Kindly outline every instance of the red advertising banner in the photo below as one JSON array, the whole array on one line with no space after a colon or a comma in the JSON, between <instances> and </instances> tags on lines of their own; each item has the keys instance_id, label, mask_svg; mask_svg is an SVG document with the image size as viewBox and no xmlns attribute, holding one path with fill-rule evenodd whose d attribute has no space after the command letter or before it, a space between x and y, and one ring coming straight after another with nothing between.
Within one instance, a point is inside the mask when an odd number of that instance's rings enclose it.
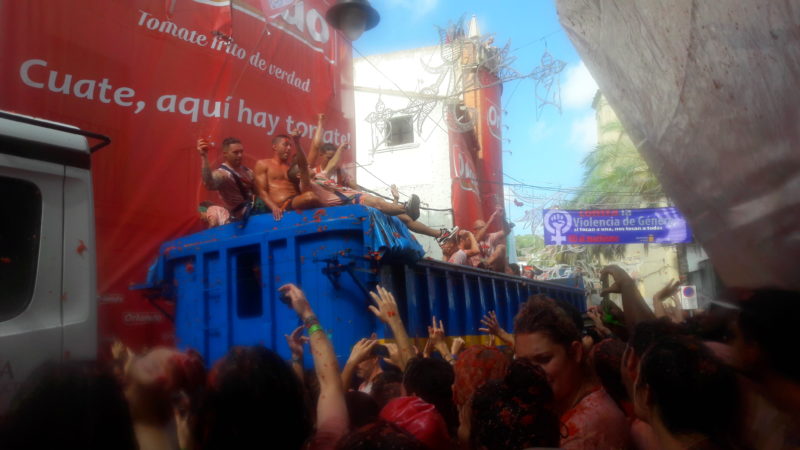
<instances>
[{"instance_id":1,"label":"red advertising banner","mask_svg":"<svg viewBox=\"0 0 800 450\"><path fill-rule=\"evenodd\" d=\"M458 131L459 127L455 124L451 125L449 131L451 160L452 196L455 226L471 230L475 221L479 219L485 220L499 207L503 207L504 200L502 164L502 137L501 106L502 84L491 85L499 80L486 69L480 69L476 75L480 86L493 86L469 91L465 97L466 106L473 108L477 125L474 130ZM501 224L495 222L491 230L498 230Z\"/></svg>"},{"instance_id":2,"label":"red advertising banner","mask_svg":"<svg viewBox=\"0 0 800 450\"><path fill-rule=\"evenodd\" d=\"M502 86L495 75L485 69L480 69L477 74L480 86L493 86L483 88L478 91L478 102L477 109L479 124L479 133L478 138L480 149L477 160L477 174L480 181L481 203L484 217L487 218L494 212L496 208L504 206L503 174L502 165L502 108L501 104ZM501 223L494 223L493 229L500 229Z\"/></svg>"},{"instance_id":3,"label":"red advertising banner","mask_svg":"<svg viewBox=\"0 0 800 450\"><path fill-rule=\"evenodd\" d=\"M451 195L452 199L454 224L463 229L472 229L475 221L483 218L480 204L481 194L481 188L478 180L475 159L475 139L472 131L460 132L450 125L449 130L450 152L451 163L450 168L452 182Z\"/></svg>"},{"instance_id":4,"label":"red advertising banner","mask_svg":"<svg viewBox=\"0 0 800 450\"><path fill-rule=\"evenodd\" d=\"M200 228L197 212L198 201L218 198L201 187L200 160L194 145L198 137L207 137L216 145L209 155L213 165L221 162L220 145L225 136L239 137L245 146L245 164L252 169L256 160L271 156L270 137L297 128L303 135L306 148L316 127L318 113L327 113L325 141L337 143L351 140L353 114L351 49L349 43L325 23L324 15L332 2L325 0L274 1L275 15L264 14L261 0L144 0L118 1L98 0L64 1L31 0L3 2L2 26L4 39L0 45L0 109L65 123L110 136L113 143L93 156L101 349L116 337L136 349L172 342L172 323L129 285L143 281L160 243Z\"/></svg>"}]
</instances>

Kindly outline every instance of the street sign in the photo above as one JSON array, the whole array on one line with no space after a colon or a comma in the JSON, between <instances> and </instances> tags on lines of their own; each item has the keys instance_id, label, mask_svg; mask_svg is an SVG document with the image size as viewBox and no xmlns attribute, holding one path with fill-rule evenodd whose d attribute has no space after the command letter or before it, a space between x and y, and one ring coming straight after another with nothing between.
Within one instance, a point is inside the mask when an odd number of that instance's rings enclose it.
<instances>
[{"instance_id":1,"label":"street sign","mask_svg":"<svg viewBox=\"0 0 800 450\"><path fill-rule=\"evenodd\" d=\"M698 305L697 296L696 286L692 285L688 285L686 286L682 286L679 291L682 309L687 310L693 310L698 309Z\"/></svg>"}]
</instances>

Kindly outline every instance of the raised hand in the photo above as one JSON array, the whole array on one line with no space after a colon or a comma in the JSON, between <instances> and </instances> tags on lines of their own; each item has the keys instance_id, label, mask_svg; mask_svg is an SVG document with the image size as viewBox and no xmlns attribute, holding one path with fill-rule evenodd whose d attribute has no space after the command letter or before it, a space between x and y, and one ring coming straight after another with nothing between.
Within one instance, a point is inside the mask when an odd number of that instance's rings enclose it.
<instances>
[{"instance_id":1,"label":"raised hand","mask_svg":"<svg viewBox=\"0 0 800 450\"><path fill-rule=\"evenodd\" d=\"M208 141L204 138L199 138L197 142L197 149L198 153L202 156L206 156L211 146Z\"/></svg>"},{"instance_id":2,"label":"raised hand","mask_svg":"<svg viewBox=\"0 0 800 450\"><path fill-rule=\"evenodd\" d=\"M279 290L282 294L288 297L290 306L301 318L312 313L311 307L303 291L295 285L291 283L280 286Z\"/></svg>"},{"instance_id":3,"label":"raised hand","mask_svg":"<svg viewBox=\"0 0 800 450\"><path fill-rule=\"evenodd\" d=\"M373 348L377 345L378 341L376 339L362 338L354 345L349 356L348 363L357 364L369 359L372 355Z\"/></svg>"},{"instance_id":4,"label":"raised hand","mask_svg":"<svg viewBox=\"0 0 800 450\"><path fill-rule=\"evenodd\" d=\"M658 301L662 301L677 294L681 283L680 280L676 281L673 279L668 282L666 286L654 294L653 298L654 302Z\"/></svg>"},{"instance_id":5,"label":"raised hand","mask_svg":"<svg viewBox=\"0 0 800 450\"><path fill-rule=\"evenodd\" d=\"M461 352L465 345L465 341L461 337L457 337L453 339L451 346L450 353L454 356L456 356Z\"/></svg>"},{"instance_id":6,"label":"raised hand","mask_svg":"<svg viewBox=\"0 0 800 450\"><path fill-rule=\"evenodd\" d=\"M317 118L318 116L318 125L321 126L325 124L326 123L327 117L325 113L318 113Z\"/></svg>"},{"instance_id":7,"label":"raised hand","mask_svg":"<svg viewBox=\"0 0 800 450\"><path fill-rule=\"evenodd\" d=\"M375 315L379 319L384 323L389 325L394 322L401 322L396 301L391 293L379 285L376 287L376 291L370 292L370 294L377 306L370 305L369 308Z\"/></svg>"},{"instance_id":8,"label":"raised hand","mask_svg":"<svg viewBox=\"0 0 800 450\"><path fill-rule=\"evenodd\" d=\"M389 356L388 358L383 358L390 363L395 366L400 367L401 362L399 356L399 350L397 344L393 343L385 343L384 345L387 349Z\"/></svg>"},{"instance_id":9,"label":"raised hand","mask_svg":"<svg viewBox=\"0 0 800 450\"><path fill-rule=\"evenodd\" d=\"M607 288L601 291L601 295L608 293L621 293L624 285L634 282L628 273L620 267L616 265L605 266L601 271L599 275L609 274L614 279L614 283Z\"/></svg>"},{"instance_id":10,"label":"raised hand","mask_svg":"<svg viewBox=\"0 0 800 450\"><path fill-rule=\"evenodd\" d=\"M304 351L303 344L309 341L309 337L303 336L303 333L304 326L301 325L294 330L290 335L284 335L288 345L291 352L294 357L302 357Z\"/></svg>"},{"instance_id":11,"label":"raised hand","mask_svg":"<svg viewBox=\"0 0 800 450\"><path fill-rule=\"evenodd\" d=\"M498 335L502 327L500 326L495 313L492 309L486 314L484 315L480 322L485 326L478 330L487 334Z\"/></svg>"},{"instance_id":12,"label":"raised hand","mask_svg":"<svg viewBox=\"0 0 800 450\"><path fill-rule=\"evenodd\" d=\"M481 332L495 336L513 346L515 341L513 335L509 333L501 327L494 311L489 311L481 320L481 324L485 326L479 329Z\"/></svg>"},{"instance_id":13,"label":"raised hand","mask_svg":"<svg viewBox=\"0 0 800 450\"><path fill-rule=\"evenodd\" d=\"M429 339L432 343L433 347L436 348L445 342L445 334L443 325L443 321L439 320L438 328L435 315L432 318L432 325L428 327Z\"/></svg>"},{"instance_id":14,"label":"raised hand","mask_svg":"<svg viewBox=\"0 0 800 450\"><path fill-rule=\"evenodd\" d=\"M379 319L391 329L398 347L398 367L404 370L409 359L416 355L416 351L414 350L399 314L398 307L393 295L381 286L377 285L375 292L369 292L376 306L370 305L369 308L373 313Z\"/></svg>"}]
</instances>

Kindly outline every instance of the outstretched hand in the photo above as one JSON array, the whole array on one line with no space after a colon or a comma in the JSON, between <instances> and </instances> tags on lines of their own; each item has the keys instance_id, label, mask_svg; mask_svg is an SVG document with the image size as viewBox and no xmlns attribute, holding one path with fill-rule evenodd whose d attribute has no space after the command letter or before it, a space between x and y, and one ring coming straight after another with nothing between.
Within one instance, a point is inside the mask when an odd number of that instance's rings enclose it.
<instances>
[{"instance_id":1,"label":"outstretched hand","mask_svg":"<svg viewBox=\"0 0 800 450\"><path fill-rule=\"evenodd\" d=\"M479 331L487 334L498 335L503 328L500 326L495 313L492 309L486 314L484 315L480 322L485 327L479 328Z\"/></svg>"},{"instance_id":2,"label":"outstretched hand","mask_svg":"<svg viewBox=\"0 0 800 450\"><path fill-rule=\"evenodd\" d=\"M377 318L386 324L401 321L398 310L397 304L392 294L381 286L376 286L376 291L370 292L370 294L377 306L370 305L369 308Z\"/></svg>"}]
</instances>

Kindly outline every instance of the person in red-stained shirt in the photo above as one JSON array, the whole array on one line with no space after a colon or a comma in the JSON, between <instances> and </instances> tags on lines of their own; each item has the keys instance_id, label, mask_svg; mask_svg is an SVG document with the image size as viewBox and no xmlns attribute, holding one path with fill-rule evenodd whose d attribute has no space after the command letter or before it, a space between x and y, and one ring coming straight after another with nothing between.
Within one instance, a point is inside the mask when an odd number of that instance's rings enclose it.
<instances>
[{"instance_id":1,"label":"person in red-stained shirt","mask_svg":"<svg viewBox=\"0 0 800 450\"><path fill-rule=\"evenodd\" d=\"M567 313L552 300L538 294L528 300L521 308L514 322L515 357L528 359L542 368L553 391L556 410L559 414L564 432L560 444L563 449L581 449L598 448L609 449L626 448L629 437L629 424L624 414L593 376L587 366L585 353L577 326Z\"/></svg>"},{"instance_id":2,"label":"person in red-stained shirt","mask_svg":"<svg viewBox=\"0 0 800 450\"><path fill-rule=\"evenodd\" d=\"M455 264L466 265L471 265L470 258L480 252L477 249L478 245L472 233L465 230L459 230L455 226L456 233L450 235L439 242L443 253L443 259L448 262Z\"/></svg>"}]
</instances>

